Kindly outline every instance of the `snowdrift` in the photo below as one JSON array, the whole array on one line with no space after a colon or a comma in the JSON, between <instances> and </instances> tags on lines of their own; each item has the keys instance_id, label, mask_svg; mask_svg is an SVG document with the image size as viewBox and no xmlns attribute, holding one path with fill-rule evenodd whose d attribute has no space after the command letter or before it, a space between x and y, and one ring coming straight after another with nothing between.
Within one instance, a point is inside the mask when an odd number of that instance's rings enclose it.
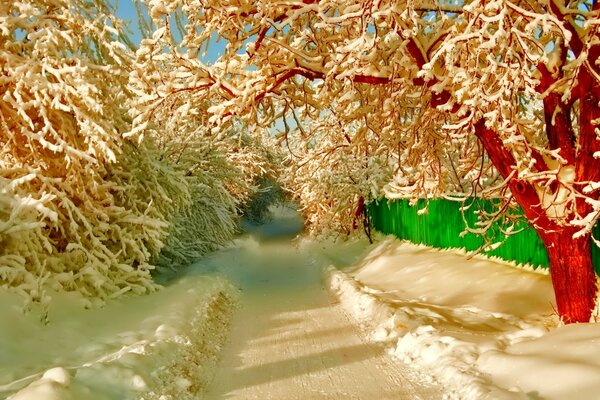
<instances>
[{"instance_id":1,"label":"snowdrift","mask_svg":"<svg viewBox=\"0 0 600 400\"><path fill-rule=\"evenodd\" d=\"M556 327L560 324L554 311L553 294L549 275L481 258L470 258L455 251L440 251L384 237L362 262L345 272L330 267L328 277L329 286L352 316L357 319L369 334L370 340L385 343L392 355L409 364L429 372L434 380L448 388L447 397L453 399L518 399L541 398L551 400L570 398L595 399L600 389L600 350L596 344L600 341L600 329L595 323Z\"/></svg>"},{"instance_id":2,"label":"snowdrift","mask_svg":"<svg viewBox=\"0 0 600 400\"><path fill-rule=\"evenodd\" d=\"M236 291L222 279L197 275L182 278L168 285L162 290L147 296L126 297L108 302L102 309L83 310L75 294L57 293L54 302L56 306L49 325L41 327L33 312L23 315L19 309L19 298L11 293L1 292L3 328L0 332L2 360L0 364L0 397L15 400L55 400L78 399L113 400L142 399L181 400L198 398L212 379L215 364L228 332L231 313L234 309Z\"/></svg>"}]
</instances>

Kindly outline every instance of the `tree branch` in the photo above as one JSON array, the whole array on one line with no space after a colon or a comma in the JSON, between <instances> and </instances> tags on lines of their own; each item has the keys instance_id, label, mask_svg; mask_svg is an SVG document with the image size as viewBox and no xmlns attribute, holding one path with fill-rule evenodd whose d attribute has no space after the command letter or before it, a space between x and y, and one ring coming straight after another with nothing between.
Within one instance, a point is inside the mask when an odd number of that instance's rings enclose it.
<instances>
[{"instance_id":1,"label":"tree branch","mask_svg":"<svg viewBox=\"0 0 600 400\"><path fill-rule=\"evenodd\" d=\"M555 223L550 220L543 209L536 191L532 183L519 179L514 175L516 168L516 161L512 153L508 150L495 132L485 126L485 120L481 119L474 125L476 135L480 140L492 163L508 183L509 188L515 199L522 208L528 220L535 224L545 228L554 227Z\"/></svg>"},{"instance_id":2,"label":"tree branch","mask_svg":"<svg viewBox=\"0 0 600 400\"><path fill-rule=\"evenodd\" d=\"M574 24L570 21L565 18L565 14L561 11L561 6L557 4L556 0L550 0L549 4L551 12L562 22L565 29L571 33L571 36L569 40L569 45L571 49L575 54L575 57L578 57L581 53L584 47L584 45Z\"/></svg>"}]
</instances>

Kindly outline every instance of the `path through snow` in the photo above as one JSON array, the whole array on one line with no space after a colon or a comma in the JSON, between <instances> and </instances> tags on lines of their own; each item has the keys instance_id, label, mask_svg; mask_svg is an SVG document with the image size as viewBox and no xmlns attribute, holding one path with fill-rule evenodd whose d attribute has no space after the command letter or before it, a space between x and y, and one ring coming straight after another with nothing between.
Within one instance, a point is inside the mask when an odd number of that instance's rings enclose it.
<instances>
[{"instance_id":1,"label":"path through snow","mask_svg":"<svg viewBox=\"0 0 600 400\"><path fill-rule=\"evenodd\" d=\"M205 398L212 400L239 399L284 399L288 400L335 399L409 399L413 400L443 398L439 389L422 383L424 379L410 369L387 356L381 347L363 341L357 328L346 315L339 304L335 304L323 287L322 268L336 260L340 264L354 259L365 246L334 249L327 246L305 243L295 247L289 242L258 242L250 237L238 241L238 245L218 253L202 262L207 269L215 269L229 277L242 291L240 301L242 305L234 319L230 340L212 386Z\"/></svg>"}]
</instances>

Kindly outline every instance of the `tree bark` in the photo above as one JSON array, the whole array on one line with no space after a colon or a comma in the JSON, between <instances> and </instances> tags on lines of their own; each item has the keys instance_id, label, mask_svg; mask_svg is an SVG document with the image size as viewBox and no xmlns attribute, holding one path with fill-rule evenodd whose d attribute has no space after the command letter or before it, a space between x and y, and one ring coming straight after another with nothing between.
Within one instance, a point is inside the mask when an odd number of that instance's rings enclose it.
<instances>
[{"instance_id":1,"label":"tree bark","mask_svg":"<svg viewBox=\"0 0 600 400\"><path fill-rule=\"evenodd\" d=\"M588 322L594 309L597 290L596 281L596 276L591 259L590 236L573 239L574 228L564 227L560 231L539 233L544 242L549 256L551 277L554 289L558 313L565 324Z\"/></svg>"},{"instance_id":2,"label":"tree bark","mask_svg":"<svg viewBox=\"0 0 600 400\"><path fill-rule=\"evenodd\" d=\"M596 283L596 277L591 258L591 240L589 235L573 240L573 235L579 228L568 225L562 226L549 219L541 205L537 194L532 184L513 177L508 184L512 194L542 239L548 252L552 281L559 315L566 324L580 322L588 322L595 305L597 288ZM517 165L513 156L504 146L495 132L486 127L483 120L475 124L475 131L485 148L492 162L506 180Z\"/></svg>"}]
</instances>

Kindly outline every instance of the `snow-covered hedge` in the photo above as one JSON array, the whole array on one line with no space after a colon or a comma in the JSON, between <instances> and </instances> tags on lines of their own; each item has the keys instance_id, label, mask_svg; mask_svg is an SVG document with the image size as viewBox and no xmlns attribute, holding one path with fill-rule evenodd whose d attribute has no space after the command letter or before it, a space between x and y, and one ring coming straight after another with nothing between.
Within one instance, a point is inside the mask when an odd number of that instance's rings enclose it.
<instances>
[{"instance_id":1,"label":"snow-covered hedge","mask_svg":"<svg viewBox=\"0 0 600 400\"><path fill-rule=\"evenodd\" d=\"M0 6L0 66L2 70L0 110L0 281L2 285L14 288L31 300L45 302L44 288L48 286L58 290L75 290L91 298L105 299L129 291L140 293L155 289L150 274L149 257L160 248L168 226L168 217L181 201L183 182L173 170L155 162L145 144L125 141L120 134L129 127L123 106L129 93L125 90L131 58L125 46L116 40L118 23L108 12L86 1L58 1L49 2L7 1Z\"/></svg>"},{"instance_id":2,"label":"snow-covered hedge","mask_svg":"<svg viewBox=\"0 0 600 400\"><path fill-rule=\"evenodd\" d=\"M204 122L199 114L188 110L173 111L172 104L156 104L144 123L137 119L133 130L129 107L141 98L135 74L136 60L132 51L119 40L121 22L113 17L108 3L81 0L15 1L0 3L0 286L18 291L30 302L48 304L47 289L78 292L89 299L88 305L130 292L145 293L157 289L150 273L157 263L168 266L184 263L227 241L235 230L236 205L251 193L254 176L267 167L261 155L227 135L218 136L203 127ZM195 118L180 118L189 114Z\"/></svg>"},{"instance_id":3,"label":"snow-covered hedge","mask_svg":"<svg viewBox=\"0 0 600 400\"><path fill-rule=\"evenodd\" d=\"M139 68L143 61L138 59L137 70L132 73L131 86L138 96L132 98L131 102L135 117L132 132L138 131L155 140L159 149L161 162L167 163L180 172L189 190L189 198L184 207L179 209L173 220L165 246L154 260L161 267L171 268L187 264L204 254L222 245L232 238L237 229L238 209L257 191L256 178L265 174L273 174L272 167L276 154L268 138L263 139L249 135L241 126L213 133L208 117L207 109L211 102L185 93L171 96L157 103L144 101L145 96L155 88ZM164 66L156 73L164 73L170 67Z\"/></svg>"}]
</instances>

